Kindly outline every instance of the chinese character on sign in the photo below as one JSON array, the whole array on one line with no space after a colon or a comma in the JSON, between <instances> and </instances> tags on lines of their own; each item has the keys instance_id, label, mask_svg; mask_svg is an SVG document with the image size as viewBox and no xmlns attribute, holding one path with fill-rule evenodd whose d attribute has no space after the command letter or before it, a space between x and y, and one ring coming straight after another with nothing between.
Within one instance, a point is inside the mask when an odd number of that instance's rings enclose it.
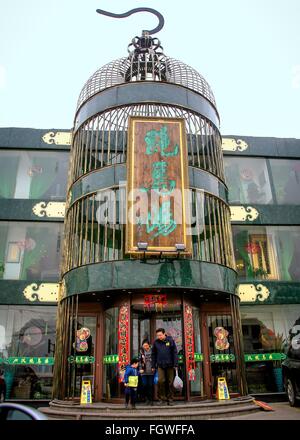
<instances>
[{"instance_id":1,"label":"chinese character on sign","mask_svg":"<svg viewBox=\"0 0 300 440\"><path fill-rule=\"evenodd\" d=\"M146 154L151 155L159 151L161 155L167 157L172 157L177 156L179 151L179 146L176 144L170 151L166 151L169 147L170 143L170 139L168 133L167 127L163 126L160 130L149 130L146 134L145 138L146 146Z\"/></svg>"}]
</instances>

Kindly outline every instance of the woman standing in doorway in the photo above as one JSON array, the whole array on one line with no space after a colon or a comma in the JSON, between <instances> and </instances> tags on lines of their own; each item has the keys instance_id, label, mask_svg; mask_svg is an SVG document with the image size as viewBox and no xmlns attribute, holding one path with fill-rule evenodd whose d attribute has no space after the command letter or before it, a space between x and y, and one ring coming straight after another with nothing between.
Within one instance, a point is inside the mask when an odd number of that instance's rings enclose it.
<instances>
[{"instance_id":1,"label":"woman standing in doorway","mask_svg":"<svg viewBox=\"0 0 300 440\"><path fill-rule=\"evenodd\" d=\"M146 399L146 405L153 405L153 387L154 381L153 383L154 375L152 369L152 352L150 344L148 340L143 340L140 352L140 371L142 379L143 389L143 393Z\"/></svg>"}]
</instances>

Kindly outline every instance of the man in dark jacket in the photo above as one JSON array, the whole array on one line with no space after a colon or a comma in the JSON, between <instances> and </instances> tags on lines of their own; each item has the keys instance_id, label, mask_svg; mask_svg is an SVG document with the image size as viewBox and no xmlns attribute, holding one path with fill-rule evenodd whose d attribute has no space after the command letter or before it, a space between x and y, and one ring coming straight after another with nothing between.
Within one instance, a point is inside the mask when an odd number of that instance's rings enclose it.
<instances>
[{"instance_id":1,"label":"man in dark jacket","mask_svg":"<svg viewBox=\"0 0 300 440\"><path fill-rule=\"evenodd\" d=\"M159 405L163 405L165 401L169 405L174 405L173 400L174 392L173 385L175 374L174 368L178 368L178 354L175 342L171 336L167 336L163 327L156 330L157 338L154 343L152 349L152 370L158 369L158 389Z\"/></svg>"}]
</instances>

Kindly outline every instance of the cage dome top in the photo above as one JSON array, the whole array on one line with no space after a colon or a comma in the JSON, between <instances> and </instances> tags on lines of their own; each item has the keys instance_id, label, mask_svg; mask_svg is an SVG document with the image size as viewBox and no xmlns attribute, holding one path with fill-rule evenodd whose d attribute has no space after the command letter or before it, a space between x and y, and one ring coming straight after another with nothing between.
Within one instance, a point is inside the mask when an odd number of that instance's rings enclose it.
<instances>
[{"instance_id":1,"label":"cage dome top","mask_svg":"<svg viewBox=\"0 0 300 440\"><path fill-rule=\"evenodd\" d=\"M98 9L97 12L104 15L116 18L120 18L127 17L137 12L150 12L157 16L159 20L158 26L151 30L142 30L142 37L134 37L128 48L129 55L113 61L101 67L87 80L80 93L77 105L77 109L94 95L106 89L114 86L136 81L158 81L180 85L192 90L202 95L216 107L216 102L211 88L202 75L190 66L180 61L165 55L162 47L158 38L153 38L151 35L161 30L164 24L164 17L157 11L150 8L137 8L122 14L115 14Z\"/></svg>"}]
</instances>

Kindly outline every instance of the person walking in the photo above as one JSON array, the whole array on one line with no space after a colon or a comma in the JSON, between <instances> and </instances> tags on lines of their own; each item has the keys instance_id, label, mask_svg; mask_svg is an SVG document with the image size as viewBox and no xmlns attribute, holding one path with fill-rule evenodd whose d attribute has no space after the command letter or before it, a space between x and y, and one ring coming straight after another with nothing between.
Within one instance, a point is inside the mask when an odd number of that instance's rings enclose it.
<instances>
[{"instance_id":1,"label":"person walking","mask_svg":"<svg viewBox=\"0 0 300 440\"><path fill-rule=\"evenodd\" d=\"M173 384L175 376L175 371L174 369L178 367L178 353L176 344L172 337L167 335L164 328L158 328L156 331L157 338L153 344L152 351L152 371L154 372L157 367L158 371L158 391L159 405L163 405L165 401L169 405L173 405L174 391Z\"/></svg>"},{"instance_id":2,"label":"person walking","mask_svg":"<svg viewBox=\"0 0 300 440\"><path fill-rule=\"evenodd\" d=\"M132 409L136 409L137 390L138 384L138 378L140 374L138 370L139 360L138 358L133 358L131 361L130 365L127 365L125 371L124 377L125 393L125 406L127 410L128 408L129 401L130 401Z\"/></svg>"},{"instance_id":3,"label":"person walking","mask_svg":"<svg viewBox=\"0 0 300 440\"><path fill-rule=\"evenodd\" d=\"M152 352L151 347L149 341L146 339L142 342L142 346L140 352L140 367L139 372L140 370L142 380L143 388L143 394L146 399L146 405L153 405L153 387L154 381L153 383L154 375L152 369Z\"/></svg>"}]
</instances>

